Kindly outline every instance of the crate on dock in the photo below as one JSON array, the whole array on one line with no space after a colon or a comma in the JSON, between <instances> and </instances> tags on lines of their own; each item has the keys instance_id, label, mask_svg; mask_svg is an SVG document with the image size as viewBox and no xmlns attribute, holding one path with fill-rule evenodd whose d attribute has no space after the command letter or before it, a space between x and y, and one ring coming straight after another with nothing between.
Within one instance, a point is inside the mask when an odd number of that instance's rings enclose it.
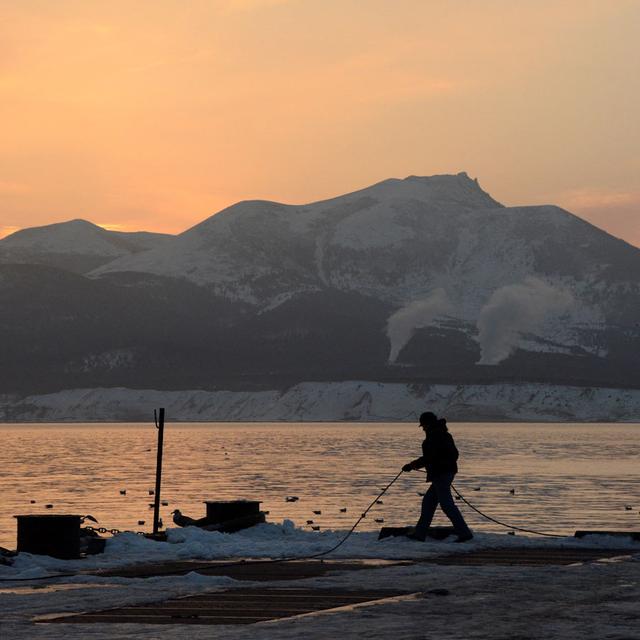
<instances>
[{"instance_id":1,"label":"crate on dock","mask_svg":"<svg viewBox=\"0 0 640 640\"><path fill-rule=\"evenodd\" d=\"M206 517L208 524L217 524L232 520L259 515L261 501L241 500L228 500L226 501L204 501L206 505Z\"/></svg>"}]
</instances>

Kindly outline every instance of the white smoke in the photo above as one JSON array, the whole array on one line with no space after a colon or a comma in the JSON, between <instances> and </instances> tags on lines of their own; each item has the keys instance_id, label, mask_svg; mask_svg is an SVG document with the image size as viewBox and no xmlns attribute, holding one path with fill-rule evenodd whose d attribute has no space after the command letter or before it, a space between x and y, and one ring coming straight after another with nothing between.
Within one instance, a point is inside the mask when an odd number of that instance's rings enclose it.
<instances>
[{"instance_id":1,"label":"white smoke","mask_svg":"<svg viewBox=\"0 0 640 640\"><path fill-rule=\"evenodd\" d=\"M394 363L403 347L407 344L416 329L425 327L431 324L437 316L447 313L451 308L451 304L444 289L440 288L433 291L428 298L413 301L390 316L387 322L387 335L390 341L390 349L389 362Z\"/></svg>"},{"instance_id":2,"label":"white smoke","mask_svg":"<svg viewBox=\"0 0 640 640\"><path fill-rule=\"evenodd\" d=\"M531 332L540 327L548 316L559 315L568 310L573 303L573 298L569 292L557 289L534 277L527 277L522 283L505 286L495 291L481 311L477 323L481 353L479 364L496 365L508 357L517 345L523 333Z\"/></svg>"}]
</instances>

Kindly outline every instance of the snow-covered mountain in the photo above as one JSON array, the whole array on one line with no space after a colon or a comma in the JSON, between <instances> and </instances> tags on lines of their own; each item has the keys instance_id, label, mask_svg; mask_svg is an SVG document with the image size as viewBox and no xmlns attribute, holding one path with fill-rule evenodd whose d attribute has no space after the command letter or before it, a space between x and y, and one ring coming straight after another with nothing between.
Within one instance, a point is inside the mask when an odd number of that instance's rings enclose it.
<instances>
[{"instance_id":1,"label":"snow-covered mountain","mask_svg":"<svg viewBox=\"0 0 640 640\"><path fill-rule=\"evenodd\" d=\"M185 279L227 299L247 303L260 312L269 311L298 295L331 291L360 294L393 308L388 318L389 359L395 361L417 328L453 327L479 337L484 364L496 364L518 347L563 353L576 348L598 355L605 347L602 343L584 341L584 331L599 331L607 322L628 323L620 295L640 295L640 252L556 206L504 207L493 199L464 173L453 175L391 179L347 195L309 205L293 206L261 201L242 202L227 209L176 237L169 245L117 259L93 271L93 277L129 271Z\"/></svg>"},{"instance_id":2,"label":"snow-covered mountain","mask_svg":"<svg viewBox=\"0 0 640 640\"><path fill-rule=\"evenodd\" d=\"M392 179L331 200L296 206L260 201L240 202L175 237L148 237L149 244L123 247L124 234L104 236L87 223L59 225L60 229L25 230L0 242L0 252L23 240L36 257L0 267L0 325L4 333L0 391L25 393L112 386L165 390L217 389L251 391L284 389L300 383L363 380L405 385L547 384L621 388L640 386L640 251L555 206L504 207L481 189L477 181L464 174ZM75 256L74 252L101 257L89 274L80 269L53 270L42 255Z\"/></svg>"},{"instance_id":3,"label":"snow-covered mountain","mask_svg":"<svg viewBox=\"0 0 640 640\"><path fill-rule=\"evenodd\" d=\"M260 308L271 307L298 293L328 288L344 291L352 291L397 303L429 290L434 273L443 267L444 246L457 241L460 229L478 219L478 212L484 212L484 221L491 211L500 226L503 208L464 173L423 178L390 179L347 195L307 205L295 206L265 201L245 201L229 207L176 237L170 245L135 256L127 256L96 269L92 275L129 271L184 278L196 284L207 287L227 298L241 300ZM473 247L463 246L462 251L473 252Z\"/></svg>"},{"instance_id":4,"label":"snow-covered mountain","mask_svg":"<svg viewBox=\"0 0 640 640\"><path fill-rule=\"evenodd\" d=\"M82 219L20 230L0 240L0 263L43 264L76 272L83 273L121 257L152 249L163 245L171 236L164 234L145 232L124 232L110 231Z\"/></svg>"}]
</instances>

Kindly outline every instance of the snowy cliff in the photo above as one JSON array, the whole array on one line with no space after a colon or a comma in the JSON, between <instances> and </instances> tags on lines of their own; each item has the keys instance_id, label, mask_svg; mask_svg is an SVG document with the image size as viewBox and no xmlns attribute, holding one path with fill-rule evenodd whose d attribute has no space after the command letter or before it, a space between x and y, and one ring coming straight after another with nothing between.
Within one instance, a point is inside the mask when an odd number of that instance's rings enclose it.
<instances>
[{"instance_id":1,"label":"snowy cliff","mask_svg":"<svg viewBox=\"0 0 640 640\"><path fill-rule=\"evenodd\" d=\"M387 384L363 381L350 381L341 383L302 383L282 391L171 391L116 389L75 389L45 395L22 397L0 397L0 418L6 422L25 422L148 421L155 407L164 406L171 421L334 421L397 422L416 421L421 413L428 408L453 421L484 421L591 422L640 421L640 390L619 390L527 384L481 385L464 386Z\"/></svg>"}]
</instances>

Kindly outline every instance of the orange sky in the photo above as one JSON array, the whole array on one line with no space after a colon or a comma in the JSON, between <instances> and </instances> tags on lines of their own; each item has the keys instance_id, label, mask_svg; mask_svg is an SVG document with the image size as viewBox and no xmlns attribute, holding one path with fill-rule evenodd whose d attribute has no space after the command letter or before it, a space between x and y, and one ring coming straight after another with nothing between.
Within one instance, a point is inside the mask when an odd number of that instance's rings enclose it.
<instances>
[{"instance_id":1,"label":"orange sky","mask_svg":"<svg viewBox=\"0 0 640 640\"><path fill-rule=\"evenodd\" d=\"M179 232L239 199L264 198L293 203L307 202L348 192L385 178L466 171L503 204L557 203L640 247L640 46L640 0L121 0L0 0L0 236L18 228L82 217L111 228Z\"/></svg>"}]
</instances>

